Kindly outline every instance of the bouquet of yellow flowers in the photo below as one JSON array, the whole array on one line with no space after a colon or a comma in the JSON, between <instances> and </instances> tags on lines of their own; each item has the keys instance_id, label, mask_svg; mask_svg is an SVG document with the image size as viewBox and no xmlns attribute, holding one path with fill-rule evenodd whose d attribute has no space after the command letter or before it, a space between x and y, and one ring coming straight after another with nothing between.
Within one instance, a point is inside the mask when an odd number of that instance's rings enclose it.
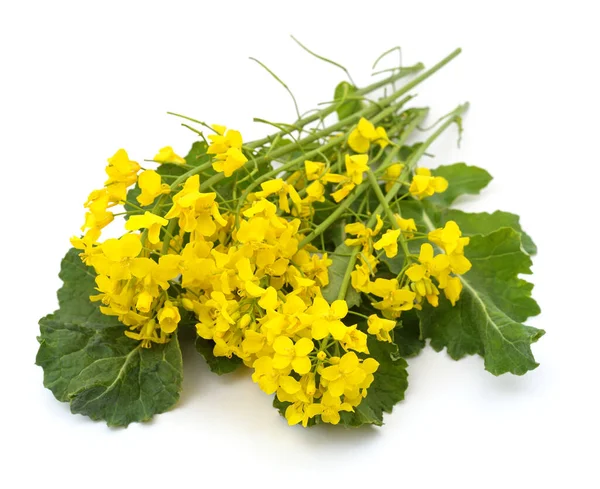
<instances>
[{"instance_id":1,"label":"bouquet of yellow flowers","mask_svg":"<svg viewBox=\"0 0 600 489\"><path fill-rule=\"evenodd\" d=\"M434 350L446 348L452 359L479 353L491 374L523 374L537 366L529 346L545 333L521 323L540 312L531 295L532 285L518 276L529 272L535 245L520 227L518 216L505 212L467 213L450 207L463 194L478 194L492 178L485 170L459 162L432 170L417 165L432 143L454 124L462 131L462 117L468 105L460 105L436 123L422 142L416 137L429 109L412 106L409 92L459 54L458 49L427 71L422 64L395 68L388 77L361 89L346 81L336 87L332 103L289 124L274 124L278 132L248 143L237 130L188 118L186 125L199 136L184 158L167 145L144 168L121 148L108 161L106 182L85 201L85 222L62 263L58 311L41 319L37 364L44 368L44 383L60 401L70 402L71 410L118 427L145 420L176 405L183 381L180 342L195 337L196 347L216 374L225 374L244 367L252 369L252 380L269 396L290 425L326 423L353 426L382 423L382 415L403 399L407 383L406 359L419 353L428 337ZM120 238L101 239L108 225L124 228ZM388 89L382 98L367 98L382 87Z\"/></svg>"}]
</instances>

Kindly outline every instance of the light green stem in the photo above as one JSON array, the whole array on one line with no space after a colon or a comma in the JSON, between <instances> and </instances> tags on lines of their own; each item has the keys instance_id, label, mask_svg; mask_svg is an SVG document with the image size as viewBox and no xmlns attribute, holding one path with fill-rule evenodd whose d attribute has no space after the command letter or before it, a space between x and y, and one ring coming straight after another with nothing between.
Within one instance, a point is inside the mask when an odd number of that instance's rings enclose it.
<instances>
[{"instance_id":1,"label":"light green stem","mask_svg":"<svg viewBox=\"0 0 600 489\"><path fill-rule=\"evenodd\" d=\"M401 71L389 77L374 83L357 91L352 95L360 97L368 94L384 86L391 84L400 79L410 74L415 73L424 69L423 64L419 63L413 66L402 68ZM289 126L298 127L298 130L315 121L321 119L334 112L344 100L334 103L328 107L298 120ZM249 143L247 147L254 149L272 141L276 138L285 136L289 133L283 130L266 137Z\"/></svg>"},{"instance_id":2,"label":"light green stem","mask_svg":"<svg viewBox=\"0 0 600 489\"><path fill-rule=\"evenodd\" d=\"M353 124L362 117L369 118L377 112L378 106L369 106L349 116L321 131L317 131L303 139L273 151L268 159L264 157L257 158L253 164L261 164L268 160L274 160L289 153L302 148L303 145L308 144L324 137L337 130ZM417 85L435 73L461 53L460 47L431 68L415 78L389 96L380 100L378 104L382 106L388 105L405 94ZM207 181L203 183L201 189L212 186L224 178L223 172L210 177ZM186 178L196 173L193 170L188 173ZM251 161L245 164L250 165Z\"/></svg>"}]
</instances>

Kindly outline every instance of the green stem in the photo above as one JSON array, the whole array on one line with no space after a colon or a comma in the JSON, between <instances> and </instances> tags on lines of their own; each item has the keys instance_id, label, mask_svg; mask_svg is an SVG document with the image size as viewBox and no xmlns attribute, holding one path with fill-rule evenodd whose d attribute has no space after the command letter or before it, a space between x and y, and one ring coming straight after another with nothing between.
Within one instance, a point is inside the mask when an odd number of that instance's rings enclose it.
<instances>
[{"instance_id":1,"label":"green stem","mask_svg":"<svg viewBox=\"0 0 600 489\"><path fill-rule=\"evenodd\" d=\"M356 96L362 96L370 93L382 87L392 83L408 75L422 70L424 67L421 63L417 63L416 65L402 69L401 71L387 78L378 81L353 93ZM343 100L338 103L335 103L328 107L319 111L313 113L309 116L298 120L289 126L296 126L301 128L315 121L323 118L337 110L339 103L346 102ZM286 135L287 131L281 131L258 140L254 141L248 144L250 148L254 149L272 141L276 138ZM452 57L456 57L457 53Z\"/></svg>"},{"instance_id":2,"label":"green stem","mask_svg":"<svg viewBox=\"0 0 600 489\"><path fill-rule=\"evenodd\" d=\"M399 226L395 218L393 213L390 208L387 200L382 191L372 170L370 168L367 173L368 178L371 185L380 203L380 207L382 207L386 214L390 223L391 227L394 229L399 229ZM400 232L399 240L402 247L404 253L407 258L409 254L408 246L405 239L404 235ZM395 195L395 194L390 198L390 202Z\"/></svg>"},{"instance_id":3,"label":"green stem","mask_svg":"<svg viewBox=\"0 0 600 489\"><path fill-rule=\"evenodd\" d=\"M362 117L369 118L377 112L378 106L371 106L363 109L320 131L316 131L312 134L294 143L288 144L281 148L272 152L269 159L274 160L280 157L302 148L303 145L311 143L328 135L337 130L353 124ZM415 78L389 96L384 98L379 101L380 105L384 106L388 105L405 94L417 85L438 71L461 53L460 47L431 68ZM219 173L209 178L202 186L212 186L224 178L224 173ZM264 163L268 159L264 157L256 158L255 164ZM188 177L196 173L190 170ZM375 123L375 118L371 121Z\"/></svg>"},{"instance_id":4,"label":"green stem","mask_svg":"<svg viewBox=\"0 0 600 489\"><path fill-rule=\"evenodd\" d=\"M361 196L368 187L367 185L361 184L355 189L353 194L344 199L342 202L331 215L315 228L315 230L303 239L298 245L298 249L300 249L311 242L316 237L320 235L331 225L335 222L338 218L357 198Z\"/></svg>"},{"instance_id":5,"label":"green stem","mask_svg":"<svg viewBox=\"0 0 600 489\"><path fill-rule=\"evenodd\" d=\"M299 157L292 160L278 168L264 174L252 182L244 191L238 202L236 213L236 221L238 221L242 207L250 193L262 183L298 165L322 152L330 148L335 146L346 139L346 135L343 134L334 138L316 150L310 151ZM378 114L371 120L376 123L393 113L410 99L407 97L385 109ZM304 139L316 138L315 134ZM338 125L333 125L328 130L333 128Z\"/></svg>"},{"instance_id":6,"label":"green stem","mask_svg":"<svg viewBox=\"0 0 600 489\"><path fill-rule=\"evenodd\" d=\"M177 219L173 217L169 222L168 226L165 231L165 236L163 241L163 245L161 251L161 255L165 255L168 254L168 250L170 245L170 238L168 237L172 237L174 229L177 223Z\"/></svg>"}]
</instances>

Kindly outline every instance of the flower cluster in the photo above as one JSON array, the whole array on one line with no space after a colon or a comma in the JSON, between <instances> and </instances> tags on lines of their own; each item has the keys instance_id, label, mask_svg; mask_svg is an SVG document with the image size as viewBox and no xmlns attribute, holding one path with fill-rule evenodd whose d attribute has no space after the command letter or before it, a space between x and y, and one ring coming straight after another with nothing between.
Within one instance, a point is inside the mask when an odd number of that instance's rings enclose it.
<instances>
[{"instance_id":1,"label":"flower cluster","mask_svg":"<svg viewBox=\"0 0 600 489\"><path fill-rule=\"evenodd\" d=\"M227 200L218 191L205 191L199 167L190 166L168 146L161 149L152 161L190 169L170 184L163 182L160 173L131 161L123 149L110 158L105 186L89 195L83 237L74 237L71 244L81 250L81 259L96 271L96 294L89 298L99 303L101 313L114 316L126 327L125 334L146 348L167 342L182 324L194 324L198 336L212 344L214 357L236 357L253 370L252 378L266 394L275 394L284 405L287 422L307 426L315 417L326 423L337 424L345 412L352 413L367 395L380 363L369 354L368 337L390 343L401 312L422 307L423 300L436 307L440 288L454 305L462 286L458 276L471 267L463 252L468 241L452 221L427 236L442 252L435 256L431 243L422 244L419 257L408 253L407 240L423 238L414 219L404 219L397 212L387 224L382 213L367 214L369 222L361 221L362 207L353 212L356 218L343 226L345 246L359 249L356 264L349 262L347 284L370 299L372 307L382 314L363 315L350 309L343 295L329 302L322 293L331 281L329 269L333 261L329 251L317 248L315 236L307 242L307 235L316 228L315 216L327 197L340 204L356 187L370 185L364 175L371 171L368 151L373 142L382 150L391 143L386 131L362 117L347 138L347 146L357 154L339 153L335 162L304 160L289 172L264 179L242 200ZM248 161L240 132L214 125L205 150L214 171L226 177L238 174ZM417 169L406 194L419 199L444 190L448 183L440 177L432 177L425 169ZM129 205L124 236L99 241L101 230L115 218L110 209L119 204ZM400 243L404 251L406 265L395 279L378 275L380 259L397 257ZM391 163L378 174L387 191L404 177L405 163ZM135 204L126 191L136 184Z\"/></svg>"}]
</instances>

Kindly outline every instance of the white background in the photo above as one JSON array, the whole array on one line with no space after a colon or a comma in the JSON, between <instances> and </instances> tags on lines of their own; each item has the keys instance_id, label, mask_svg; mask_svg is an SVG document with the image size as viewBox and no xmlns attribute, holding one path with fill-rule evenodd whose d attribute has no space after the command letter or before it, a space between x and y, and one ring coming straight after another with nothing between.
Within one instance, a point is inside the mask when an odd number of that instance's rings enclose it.
<instances>
[{"instance_id":1,"label":"white background","mask_svg":"<svg viewBox=\"0 0 600 489\"><path fill-rule=\"evenodd\" d=\"M0 6L1 276L1 383L0 486L5 487L146 487L255 487L338 487L352 482L381 487L599 487L598 462L598 264L597 251L599 88L597 48L600 40L591 1L308 2L60 2L3 1ZM486 168L496 177L482 197L465 202L465 209L515 211L540 248L534 263L534 294L544 313L528 323L548 332L533 349L541 367L523 377L495 377L484 371L480 357L456 361L427 349L409 364L411 386L382 429L289 428L246 374L219 378L211 374L195 352L186 348L184 391L177 408L149 423L118 430L73 414L42 387L42 369L35 366L37 319L56 308L59 263L83 217L82 203L90 190L101 185L106 158L123 146L136 161L151 157L167 143L184 155L195 138L167 109L239 129L248 141L270 129L252 122L254 116L280 121L294 120L293 106L284 90L247 57L258 57L290 85L303 111L329 99L344 73L307 55L288 38L293 33L309 47L347 66L359 85L369 84L372 61L390 46L402 45L405 65L422 60L429 67L459 45L465 52L453 63L417 89L417 103L432 106L432 120L467 99L471 102L461 149L452 130L431 151L437 155L430 165L463 161Z\"/></svg>"}]
</instances>

